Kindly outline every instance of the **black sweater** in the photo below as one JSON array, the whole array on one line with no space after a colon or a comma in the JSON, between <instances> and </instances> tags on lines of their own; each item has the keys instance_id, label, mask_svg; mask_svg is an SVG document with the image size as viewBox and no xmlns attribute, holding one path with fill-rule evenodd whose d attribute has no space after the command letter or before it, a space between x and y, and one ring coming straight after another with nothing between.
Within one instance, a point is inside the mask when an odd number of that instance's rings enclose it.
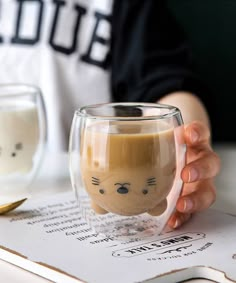
<instances>
[{"instance_id":1,"label":"black sweater","mask_svg":"<svg viewBox=\"0 0 236 283\"><path fill-rule=\"evenodd\" d=\"M191 53L183 32L179 27L167 8L165 0L117 0L114 4L112 23L112 40L111 49L112 75L111 84L114 101L126 101L155 102L164 95L174 91L188 91L199 95L206 91L206 88L192 70L191 61Z\"/></svg>"},{"instance_id":2,"label":"black sweater","mask_svg":"<svg viewBox=\"0 0 236 283\"><path fill-rule=\"evenodd\" d=\"M155 102L164 95L176 91L187 91L196 95L205 103L210 96L210 91L199 78L194 71L192 63L192 54L184 33L177 23L175 19L168 9L165 0L116 0L114 3L112 23L111 66L111 87L114 101L122 102L126 101ZM209 102L207 108L209 107Z\"/></svg>"}]
</instances>

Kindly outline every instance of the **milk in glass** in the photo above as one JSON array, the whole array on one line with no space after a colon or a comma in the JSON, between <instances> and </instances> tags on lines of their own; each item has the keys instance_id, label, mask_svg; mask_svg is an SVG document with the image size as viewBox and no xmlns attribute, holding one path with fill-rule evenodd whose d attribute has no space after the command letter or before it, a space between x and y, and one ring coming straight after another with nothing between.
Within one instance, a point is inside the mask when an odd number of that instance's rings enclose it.
<instances>
[{"instance_id":1,"label":"milk in glass","mask_svg":"<svg viewBox=\"0 0 236 283\"><path fill-rule=\"evenodd\" d=\"M16 195L18 194L20 199L22 197L27 197L27 186L32 178L34 163L34 159L39 142L39 119L36 105L32 102L28 101L19 101L18 103L16 98L15 101L5 101L1 103L0 108L0 188L1 202L11 201L12 198L17 199Z\"/></svg>"}]
</instances>

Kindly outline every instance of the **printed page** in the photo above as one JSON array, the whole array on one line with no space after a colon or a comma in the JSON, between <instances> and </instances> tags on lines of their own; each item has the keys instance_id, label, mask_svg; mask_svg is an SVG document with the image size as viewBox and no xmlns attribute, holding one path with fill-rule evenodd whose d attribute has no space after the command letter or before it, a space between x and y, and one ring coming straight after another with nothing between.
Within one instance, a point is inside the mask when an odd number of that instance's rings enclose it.
<instances>
[{"instance_id":1,"label":"printed page","mask_svg":"<svg viewBox=\"0 0 236 283\"><path fill-rule=\"evenodd\" d=\"M112 283L153 282L170 283L200 277L219 282L235 282L236 278L236 243L235 239L236 229L236 218L210 209L193 217L187 224L175 231L171 231L162 235L144 239L135 238L119 240L112 237L107 237L97 234L87 225L80 212L73 192L65 192L39 199L31 199L14 211L0 218L1 231L0 236L0 258L13 263L40 275L55 282L75 282Z\"/></svg>"}]
</instances>

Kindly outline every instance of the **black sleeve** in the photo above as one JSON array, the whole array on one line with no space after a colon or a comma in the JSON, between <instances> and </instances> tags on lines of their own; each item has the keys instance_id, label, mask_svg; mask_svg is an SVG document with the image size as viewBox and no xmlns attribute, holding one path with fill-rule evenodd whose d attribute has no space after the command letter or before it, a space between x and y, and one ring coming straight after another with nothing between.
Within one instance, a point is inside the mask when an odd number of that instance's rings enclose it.
<instances>
[{"instance_id":1,"label":"black sleeve","mask_svg":"<svg viewBox=\"0 0 236 283\"><path fill-rule=\"evenodd\" d=\"M193 72L191 66L191 54L183 32L177 24L174 18L169 11L165 0L115 0L113 9L112 24L111 59L111 84L113 100L122 102L126 101L153 102L164 95L174 91L182 90L192 92L196 94L205 92L205 87Z\"/></svg>"}]
</instances>

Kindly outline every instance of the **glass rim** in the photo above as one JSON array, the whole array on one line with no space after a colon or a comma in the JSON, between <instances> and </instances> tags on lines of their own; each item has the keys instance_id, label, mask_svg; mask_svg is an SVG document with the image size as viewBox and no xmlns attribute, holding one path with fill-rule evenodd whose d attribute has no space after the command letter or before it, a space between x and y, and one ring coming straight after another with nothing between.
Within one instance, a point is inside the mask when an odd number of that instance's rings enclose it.
<instances>
[{"instance_id":1,"label":"glass rim","mask_svg":"<svg viewBox=\"0 0 236 283\"><path fill-rule=\"evenodd\" d=\"M2 98L7 97L5 98L9 98L9 96L14 96L27 95L35 93L41 93L41 91L39 87L35 85L31 84L23 83L7 83L5 84L0 84L0 97Z\"/></svg>"},{"instance_id":2,"label":"glass rim","mask_svg":"<svg viewBox=\"0 0 236 283\"><path fill-rule=\"evenodd\" d=\"M74 115L77 116L90 119L101 120L110 120L123 121L121 120L129 121L150 120L156 120L167 119L181 114L179 109L176 107L172 105L156 103L140 102L107 102L109 103L92 104L81 107L76 110L75 111ZM92 115L88 113L87 114L87 110L92 109L96 109L108 106L110 107L119 106L123 106L127 106L142 107L148 109L166 109L168 112L164 114L157 114L159 115L152 114L145 116L120 116L116 115L112 116L106 115Z\"/></svg>"}]
</instances>

